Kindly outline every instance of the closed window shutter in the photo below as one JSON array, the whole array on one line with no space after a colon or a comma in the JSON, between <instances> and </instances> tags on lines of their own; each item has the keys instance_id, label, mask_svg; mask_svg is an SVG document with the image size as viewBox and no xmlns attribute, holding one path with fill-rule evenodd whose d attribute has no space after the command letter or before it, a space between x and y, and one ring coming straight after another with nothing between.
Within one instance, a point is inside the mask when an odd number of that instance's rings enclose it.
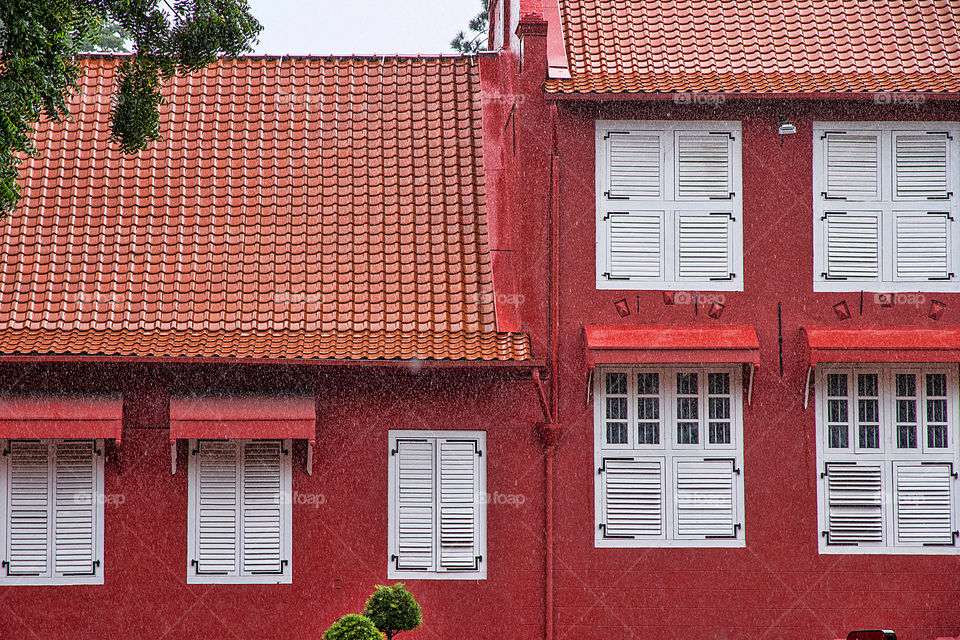
<instances>
[{"instance_id":1,"label":"closed window shutter","mask_svg":"<svg viewBox=\"0 0 960 640\"><path fill-rule=\"evenodd\" d=\"M234 441L202 441L198 441L197 480L198 519L196 533L196 570L198 574L235 574L238 568L239 494L238 451L239 445Z\"/></svg>"},{"instance_id":2,"label":"closed window shutter","mask_svg":"<svg viewBox=\"0 0 960 640\"><path fill-rule=\"evenodd\" d=\"M901 279L909 280L949 279L949 235L952 223L947 213L931 212L898 212L896 216L895 255L896 277Z\"/></svg>"},{"instance_id":3,"label":"closed window shutter","mask_svg":"<svg viewBox=\"0 0 960 640\"><path fill-rule=\"evenodd\" d=\"M827 513L826 518L827 529L825 533L828 544L852 545L883 542L883 504L882 471L880 463L826 463L825 468Z\"/></svg>"},{"instance_id":4,"label":"closed window shutter","mask_svg":"<svg viewBox=\"0 0 960 640\"><path fill-rule=\"evenodd\" d=\"M477 570L481 561L479 546L479 509L480 505L478 464L479 444L476 440L439 439L439 493L438 497L439 519L439 569L454 571Z\"/></svg>"},{"instance_id":5,"label":"closed window shutter","mask_svg":"<svg viewBox=\"0 0 960 640\"><path fill-rule=\"evenodd\" d=\"M849 133L831 132L825 134L826 178L826 190L823 195L828 199L837 199L867 201L879 200L880 194L880 137L878 133Z\"/></svg>"},{"instance_id":6,"label":"closed window shutter","mask_svg":"<svg viewBox=\"0 0 960 640\"><path fill-rule=\"evenodd\" d=\"M731 226L732 218L729 214L681 212L677 217L678 259L678 275L680 279L709 280L729 280L735 276L731 271Z\"/></svg>"},{"instance_id":7,"label":"closed window shutter","mask_svg":"<svg viewBox=\"0 0 960 640\"><path fill-rule=\"evenodd\" d=\"M896 515L897 543L912 545L951 545L955 544L952 484L953 484L952 467L951 463L895 463Z\"/></svg>"},{"instance_id":8,"label":"closed window shutter","mask_svg":"<svg viewBox=\"0 0 960 640\"><path fill-rule=\"evenodd\" d=\"M49 498L50 472L48 443L39 441L11 441L9 447L8 478L7 538L6 543L7 575L35 576L48 574L49 569L49 537L51 504Z\"/></svg>"},{"instance_id":9,"label":"closed window shutter","mask_svg":"<svg viewBox=\"0 0 960 640\"><path fill-rule=\"evenodd\" d=\"M740 524L736 522L735 474L739 473L733 460L689 459L676 461L676 489L677 533L678 537L705 538L735 537Z\"/></svg>"},{"instance_id":10,"label":"closed window shutter","mask_svg":"<svg viewBox=\"0 0 960 640\"><path fill-rule=\"evenodd\" d=\"M244 572L254 574L283 573L282 501L283 459L284 453L281 441L252 441L244 444L242 496L242 564Z\"/></svg>"},{"instance_id":11,"label":"closed window shutter","mask_svg":"<svg viewBox=\"0 0 960 640\"><path fill-rule=\"evenodd\" d=\"M611 132L608 136L608 156L609 188L605 197L615 199L640 198L656 199L662 197L662 168L661 139L659 134L640 134Z\"/></svg>"},{"instance_id":12,"label":"closed window shutter","mask_svg":"<svg viewBox=\"0 0 960 640\"><path fill-rule=\"evenodd\" d=\"M829 279L844 279L851 278L874 279L879 278L880 252L880 216L878 212L839 213L831 212L824 215L824 226L826 250L826 272L822 275Z\"/></svg>"},{"instance_id":13,"label":"closed window shutter","mask_svg":"<svg viewBox=\"0 0 960 640\"><path fill-rule=\"evenodd\" d=\"M663 212L617 212L609 214L610 252L610 270L609 277L618 278L659 278L662 274L663 230Z\"/></svg>"},{"instance_id":14,"label":"closed window shutter","mask_svg":"<svg viewBox=\"0 0 960 640\"><path fill-rule=\"evenodd\" d=\"M57 441L55 446L54 493L54 526L53 533L54 555L54 572L60 575L94 575L99 564L96 543L96 511L97 507L96 482L97 458L100 454L96 449L93 441L68 441Z\"/></svg>"},{"instance_id":15,"label":"closed window shutter","mask_svg":"<svg viewBox=\"0 0 960 640\"><path fill-rule=\"evenodd\" d=\"M435 520L434 495L435 472L434 442L426 440L398 440L396 445L397 501L397 546L395 562L398 569L417 570L428 570L434 567L434 542Z\"/></svg>"},{"instance_id":16,"label":"closed window shutter","mask_svg":"<svg viewBox=\"0 0 960 640\"><path fill-rule=\"evenodd\" d=\"M606 458L601 468L603 501L603 518L601 525L605 538L632 538L663 537L665 533L664 520L664 469L662 460Z\"/></svg>"},{"instance_id":17,"label":"closed window shutter","mask_svg":"<svg viewBox=\"0 0 960 640\"><path fill-rule=\"evenodd\" d=\"M678 132L676 135L677 199L732 199L732 135L727 133L706 133Z\"/></svg>"},{"instance_id":18,"label":"closed window shutter","mask_svg":"<svg viewBox=\"0 0 960 640\"><path fill-rule=\"evenodd\" d=\"M900 199L946 199L950 197L948 190L948 135L944 133L894 133L895 191L896 197Z\"/></svg>"}]
</instances>

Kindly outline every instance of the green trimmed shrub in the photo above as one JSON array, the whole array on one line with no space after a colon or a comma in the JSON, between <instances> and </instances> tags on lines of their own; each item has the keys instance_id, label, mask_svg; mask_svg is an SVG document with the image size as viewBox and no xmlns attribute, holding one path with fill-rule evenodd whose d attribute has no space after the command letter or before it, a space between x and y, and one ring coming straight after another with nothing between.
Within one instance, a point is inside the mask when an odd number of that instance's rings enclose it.
<instances>
[{"instance_id":1,"label":"green trimmed shrub","mask_svg":"<svg viewBox=\"0 0 960 640\"><path fill-rule=\"evenodd\" d=\"M380 585L376 585L376 590L370 597L366 603L364 615L371 620L376 627L385 634L388 640L392 639L399 632L412 630L420 626L422 622L421 608L410 592L405 589L404 584L398 583L391 587Z\"/></svg>"},{"instance_id":2,"label":"green trimmed shrub","mask_svg":"<svg viewBox=\"0 0 960 640\"><path fill-rule=\"evenodd\" d=\"M383 640L383 636L371 620L364 616L359 614L346 614L330 626L323 635L323 640Z\"/></svg>"}]
</instances>

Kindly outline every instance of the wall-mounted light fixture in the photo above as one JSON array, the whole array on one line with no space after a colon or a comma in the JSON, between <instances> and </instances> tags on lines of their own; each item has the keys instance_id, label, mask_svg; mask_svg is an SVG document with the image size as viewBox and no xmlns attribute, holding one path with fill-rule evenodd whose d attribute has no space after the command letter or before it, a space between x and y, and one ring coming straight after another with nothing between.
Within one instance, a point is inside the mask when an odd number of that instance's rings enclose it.
<instances>
[{"instance_id":1,"label":"wall-mounted light fixture","mask_svg":"<svg viewBox=\"0 0 960 640\"><path fill-rule=\"evenodd\" d=\"M778 123L778 132L781 136L785 135L796 134L797 130L796 125L791 123L785 118L781 117Z\"/></svg>"}]
</instances>

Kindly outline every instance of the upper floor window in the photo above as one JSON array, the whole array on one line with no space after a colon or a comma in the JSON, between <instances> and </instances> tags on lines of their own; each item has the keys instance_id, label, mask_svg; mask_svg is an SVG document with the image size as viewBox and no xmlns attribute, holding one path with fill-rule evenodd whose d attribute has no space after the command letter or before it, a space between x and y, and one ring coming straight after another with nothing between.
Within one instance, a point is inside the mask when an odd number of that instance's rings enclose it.
<instances>
[{"instance_id":1,"label":"upper floor window","mask_svg":"<svg viewBox=\"0 0 960 640\"><path fill-rule=\"evenodd\" d=\"M3 515L2 534L3 545L0 584L64 585L79 584L103 584L103 465L102 440L10 440L2 443L3 453L0 467L0 511Z\"/></svg>"},{"instance_id":2,"label":"upper floor window","mask_svg":"<svg viewBox=\"0 0 960 640\"><path fill-rule=\"evenodd\" d=\"M957 368L891 365L859 365L846 367L830 366L817 371L817 431L820 552L825 553L919 553L956 552L957 539Z\"/></svg>"},{"instance_id":3,"label":"upper floor window","mask_svg":"<svg viewBox=\"0 0 960 640\"><path fill-rule=\"evenodd\" d=\"M716 366L704 367L686 366L665 368L613 367L595 370L595 377L596 546L744 546L742 459L743 449L739 367Z\"/></svg>"},{"instance_id":4,"label":"upper floor window","mask_svg":"<svg viewBox=\"0 0 960 640\"><path fill-rule=\"evenodd\" d=\"M597 287L603 289L660 289L743 290L742 249L741 127L739 122L628 121L598 121L596 132L597 166Z\"/></svg>"},{"instance_id":5,"label":"upper floor window","mask_svg":"<svg viewBox=\"0 0 960 640\"><path fill-rule=\"evenodd\" d=\"M844 291L868 289L883 291L960 291L957 217L960 212L960 196L958 192L958 122L818 122L814 124L814 291Z\"/></svg>"},{"instance_id":6,"label":"upper floor window","mask_svg":"<svg viewBox=\"0 0 960 640\"><path fill-rule=\"evenodd\" d=\"M292 579L290 560L291 548L291 469L288 440L190 440L188 491L188 583L290 583Z\"/></svg>"},{"instance_id":7,"label":"upper floor window","mask_svg":"<svg viewBox=\"0 0 960 640\"><path fill-rule=\"evenodd\" d=\"M392 579L486 579L486 524L485 433L476 431L421 431L393 430L389 433L389 553L388 576Z\"/></svg>"}]
</instances>

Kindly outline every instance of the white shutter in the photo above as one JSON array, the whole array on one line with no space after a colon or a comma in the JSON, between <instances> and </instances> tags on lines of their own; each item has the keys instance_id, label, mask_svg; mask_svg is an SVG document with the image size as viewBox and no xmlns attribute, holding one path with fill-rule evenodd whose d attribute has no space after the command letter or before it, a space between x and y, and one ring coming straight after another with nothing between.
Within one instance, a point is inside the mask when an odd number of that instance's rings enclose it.
<instances>
[{"instance_id":1,"label":"white shutter","mask_svg":"<svg viewBox=\"0 0 960 640\"><path fill-rule=\"evenodd\" d=\"M611 132L608 136L608 156L609 190L606 194L608 198L645 198L656 199L662 197L661 136L656 133L646 133L642 134Z\"/></svg>"},{"instance_id":2,"label":"white shutter","mask_svg":"<svg viewBox=\"0 0 960 640\"><path fill-rule=\"evenodd\" d=\"M97 554L97 513L96 476L98 464L98 453L92 440L63 440L55 443L54 493L54 520L53 537L55 573L62 575L94 575L99 561Z\"/></svg>"},{"instance_id":3,"label":"white shutter","mask_svg":"<svg viewBox=\"0 0 960 640\"><path fill-rule=\"evenodd\" d=\"M896 212L895 259L896 278L907 280L949 279L949 261L948 254L950 222L947 213L928 212Z\"/></svg>"},{"instance_id":4,"label":"white shutter","mask_svg":"<svg viewBox=\"0 0 960 640\"><path fill-rule=\"evenodd\" d=\"M880 463L826 463L825 468L827 513L826 512L827 540L828 544L844 544L883 543L883 506L882 469Z\"/></svg>"},{"instance_id":5,"label":"white shutter","mask_svg":"<svg viewBox=\"0 0 960 640\"><path fill-rule=\"evenodd\" d=\"M898 199L948 199L948 135L944 133L924 133L894 133L895 194Z\"/></svg>"},{"instance_id":6,"label":"white shutter","mask_svg":"<svg viewBox=\"0 0 960 640\"><path fill-rule=\"evenodd\" d=\"M878 278L880 274L880 212L859 212L855 214L831 212L824 215L824 229L826 249L826 278Z\"/></svg>"},{"instance_id":7,"label":"white shutter","mask_svg":"<svg viewBox=\"0 0 960 640\"><path fill-rule=\"evenodd\" d=\"M610 278L660 278L662 274L663 228L663 212L618 212L609 214Z\"/></svg>"},{"instance_id":8,"label":"white shutter","mask_svg":"<svg viewBox=\"0 0 960 640\"><path fill-rule=\"evenodd\" d=\"M678 260L678 275L680 279L709 280L731 279L731 216L728 214L681 212L677 215Z\"/></svg>"},{"instance_id":9,"label":"white shutter","mask_svg":"<svg viewBox=\"0 0 960 640\"><path fill-rule=\"evenodd\" d=\"M880 199L880 133L868 132L848 133L830 132L825 134L826 182L825 196L829 199L838 199L871 201Z\"/></svg>"},{"instance_id":10,"label":"white shutter","mask_svg":"<svg viewBox=\"0 0 960 640\"><path fill-rule=\"evenodd\" d=\"M239 515L238 508L239 484L238 443L234 441L202 441L198 441L197 459L197 510L198 520L196 524L196 570L198 574L236 574L238 567L238 543Z\"/></svg>"},{"instance_id":11,"label":"white shutter","mask_svg":"<svg viewBox=\"0 0 960 640\"><path fill-rule=\"evenodd\" d=\"M954 545L953 523L952 465L948 463L895 463L895 471L897 544L920 545Z\"/></svg>"},{"instance_id":12,"label":"white shutter","mask_svg":"<svg viewBox=\"0 0 960 640\"><path fill-rule=\"evenodd\" d=\"M398 439L395 448L397 481L396 486L397 536L395 565L397 569L428 570L434 566L434 532L435 528L434 489L435 476L434 467L434 442L429 440L408 440Z\"/></svg>"},{"instance_id":13,"label":"white shutter","mask_svg":"<svg viewBox=\"0 0 960 640\"><path fill-rule=\"evenodd\" d=\"M43 575L49 572L50 484L49 446L47 442L14 440L9 443L9 453L7 487L8 494L6 556L7 560L6 575Z\"/></svg>"},{"instance_id":14,"label":"white shutter","mask_svg":"<svg viewBox=\"0 0 960 640\"><path fill-rule=\"evenodd\" d=\"M676 460L676 491L677 533L678 537L735 537L739 525L736 521L736 480L735 475L738 471L733 460L692 459Z\"/></svg>"},{"instance_id":15,"label":"white shutter","mask_svg":"<svg viewBox=\"0 0 960 640\"><path fill-rule=\"evenodd\" d=\"M475 440L439 439L439 486L438 497L439 519L439 569L444 570L462 571L479 569L480 556L479 543L479 471L478 467L479 443Z\"/></svg>"},{"instance_id":16,"label":"white shutter","mask_svg":"<svg viewBox=\"0 0 960 640\"><path fill-rule=\"evenodd\" d=\"M663 461L656 459L629 459L609 458L604 460L601 468L602 482L603 517L602 524L604 537L612 538L621 537L661 537L665 535L664 517L665 487Z\"/></svg>"},{"instance_id":17,"label":"white shutter","mask_svg":"<svg viewBox=\"0 0 960 640\"><path fill-rule=\"evenodd\" d=\"M677 199L727 199L732 197L732 137L730 133L688 132L676 132L676 176Z\"/></svg>"},{"instance_id":18,"label":"white shutter","mask_svg":"<svg viewBox=\"0 0 960 640\"><path fill-rule=\"evenodd\" d=\"M242 566L244 572L253 574L266 573L283 573L283 515L282 510L283 458L284 454L281 441L269 441L252 441L244 443L242 487Z\"/></svg>"}]
</instances>

